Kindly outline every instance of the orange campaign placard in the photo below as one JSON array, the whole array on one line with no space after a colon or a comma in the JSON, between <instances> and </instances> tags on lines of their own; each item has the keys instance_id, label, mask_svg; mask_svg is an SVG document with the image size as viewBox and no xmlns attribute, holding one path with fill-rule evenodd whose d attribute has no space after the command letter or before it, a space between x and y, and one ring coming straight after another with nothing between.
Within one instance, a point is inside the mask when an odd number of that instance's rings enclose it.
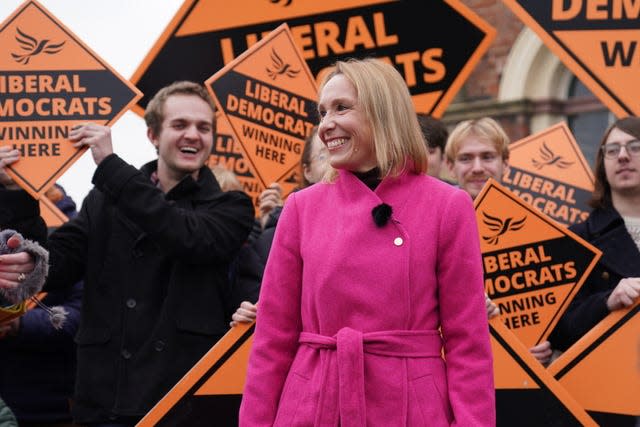
<instances>
[{"instance_id":1,"label":"orange campaign placard","mask_svg":"<svg viewBox=\"0 0 640 427\"><path fill-rule=\"evenodd\" d=\"M87 149L75 149L68 140L69 131L75 124L90 121L103 125L110 125L142 96L138 89L120 76L38 2L28 0L0 25L0 135L0 145L12 146L20 151L21 159L7 169L12 178L35 198L40 198L55 182Z\"/></svg>"},{"instance_id":2,"label":"orange campaign placard","mask_svg":"<svg viewBox=\"0 0 640 427\"><path fill-rule=\"evenodd\" d=\"M256 215L260 214L258 207L259 203L258 197L266 189L258 174L254 172L254 167L244 154L242 147L235 137L231 126L224 115L219 113L217 117L217 127L215 140L210 157L209 162L212 165L219 165L235 173L242 186L244 192L248 194L252 199L256 210ZM300 168L296 167L291 170L289 174L279 181L283 195L288 195L295 189L299 187L302 181Z\"/></svg>"},{"instance_id":3,"label":"orange campaign placard","mask_svg":"<svg viewBox=\"0 0 640 427\"><path fill-rule=\"evenodd\" d=\"M545 341L592 269L600 258L602 252L581 238L544 215L494 180L490 179L474 202L480 238L484 269L485 291L489 297L499 307L501 319L528 348Z\"/></svg>"},{"instance_id":4,"label":"orange campaign placard","mask_svg":"<svg viewBox=\"0 0 640 427\"><path fill-rule=\"evenodd\" d=\"M640 9L636 1L616 0L502 0L526 26L527 24L560 59L616 116L640 115L640 84L638 84L638 72L640 68L640 51L637 47L640 36Z\"/></svg>"},{"instance_id":5,"label":"orange campaign placard","mask_svg":"<svg viewBox=\"0 0 640 427\"><path fill-rule=\"evenodd\" d=\"M520 340L497 317L490 320L490 332L493 357L494 381L496 392L496 417L498 426L538 427L543 426L598 426L594 421L576 401L530 353Z\"/></svg>"},{"instance_id":6,"label":"orange campaign placard","mask_svg":"<svg viewBox=\"0 0 640 427\"><path fill-rule=\"evenodd\" d=\"M214 72L224 67L282 23L286 22L296 43L315 78L336 61L352 57L376 57L385 59L396 67L403 76L412 95L417 111L440 117L487 50L495 37L495 29L490 26L460 0L430 0L427 6L421 2L406 0L336 0L314 1L288 0L245 0L237 2L222 0L186 0L132 77L132 81L147 95L151 95L165 85L177 79L204 81ZM146 95L141 100L136 111L141 114L149 99Z\"/></svg>"},{"instance_id":7,"label":"orange campaign placard","mask_svg":"<svg viewBox=\"0 0 640 427\"><path fill-rule=\"evenodd\" d=\"M305 139L310 133L316 121L316 104L317 88L313 77L300 53L286 24L282 25L207 80L205 84L230 127L233 140L239 143L245 159L249 162L263 188L274 182L280 183L291 191L293 187L287 183L292 175L297 173Z\"/></svg>"},{"instance_id":8,"label":"orange campaign placard","mask_svg":"<svg viewBox=\"0 0 640 427\"><path fill-rule=\"evenodd\" d=\"M566 123L562 122L510 145L509 167L503 178L502 183L525 201L565 227L585 220L591 210L587 203L593 191L594 178L590 167Z\"/></svg>"},{"instance_id":9,"label":"orange campaign placard","mask_svg":"<svg viewBox=\"0 0 640 427\"><path fill-rule=\"evenodd\" d=\"M46 197L42 197L39 199L40 209L40 213L48 228L56 228L60 226L68 221L68 217L50 200Z\"/></svg>"},{"instance_id":10,"label":"orange campaign placard","mask_svg":"<svg viewBox=\"0 0 640 427\"><path fill-rule=\"evenodd\" d=\"M640 300L634 306L611 313L565 352L549 366L548 370L574 397L600 425L633 425L635 417L640 417Z\"/></svg>"},{"instance_id":11,"label":"orange campaign placard","mask_svg":"<svg viewBox=\"0 0 640 427\"><path fill-rule=\"evenodd\" d=\"M246 375L247 365L255 327L255 323L245 323L234 327L203 356L194 366L151 410L137 425L137 427L150 427L159 425L176 426L214 425L220 427L234 427L238 425L238 416Z\"/></svg>"}]
</instances>

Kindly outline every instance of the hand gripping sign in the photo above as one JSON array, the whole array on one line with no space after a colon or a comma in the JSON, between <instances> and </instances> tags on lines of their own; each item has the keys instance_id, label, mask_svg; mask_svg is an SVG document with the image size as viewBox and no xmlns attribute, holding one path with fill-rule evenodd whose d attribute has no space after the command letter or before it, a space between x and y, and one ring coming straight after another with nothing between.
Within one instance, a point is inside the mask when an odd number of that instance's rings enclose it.
<instances>
[{"instance_id":1,"label":"hand gripping sign","mask_svg":"<svg viewBox=\"0 0 640 427\"><path fill-rule=\"evenodd\" d=\"M480 238L484 269L485 292L500 309L502 320L528 348L545 341L592 269L601 255L600 251L567 229L559 225L491 178L474 201Z\"/></svg>"},{"instance_id":2,"label":"hand gripping sign","mask_svg":"<svg viewBox=\"0 0 640 427\"><path fill-rule=\"evenodd\" d=\"M0 25L0 145L7 145L19 150L21 155L20 160L9 167L8 171L16 182L36 198L40 198L55 182L88 148L75 149L68 140L69 131L75 124L90 121L103 125L110 125L143 95L117 73L49 12L36 1L28 0Z\"/></svg>"}]
</instances>

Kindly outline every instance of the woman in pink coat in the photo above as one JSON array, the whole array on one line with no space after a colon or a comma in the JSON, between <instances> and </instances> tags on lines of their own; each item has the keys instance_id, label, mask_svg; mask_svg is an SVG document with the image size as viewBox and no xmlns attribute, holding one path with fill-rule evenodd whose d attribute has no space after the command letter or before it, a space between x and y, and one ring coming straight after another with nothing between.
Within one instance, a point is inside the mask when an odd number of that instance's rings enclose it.
<instances>
[{"instance_id":1,"label":"woman in pink coat","mask_svg":"<svg viewBox=\"0 0 640 427\"><path fill-rule=\"evenodd\" d=\"M318 107L320 115L319 135L329 151L329 160L334 170L324 181L289 196L277 228L260 293L260 307L240 414L240 426L334 426L349 427L380 426L494 426L495 414L492 362L484 299L482 266L474 211L467 193L426 175L427 153L406 84L394 67L375 59L339 61L321 84Z\"/></svg>"}]
</instances>

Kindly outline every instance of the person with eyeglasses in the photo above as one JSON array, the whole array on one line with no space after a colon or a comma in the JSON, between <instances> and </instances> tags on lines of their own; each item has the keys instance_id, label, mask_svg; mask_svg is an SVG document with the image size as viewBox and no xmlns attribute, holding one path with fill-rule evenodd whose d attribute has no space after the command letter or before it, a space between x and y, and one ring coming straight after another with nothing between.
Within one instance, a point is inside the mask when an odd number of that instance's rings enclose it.
<instances>
[{"instance_id":1,"label":"person with eyeglasses","mask_svg":"<svg viewBox=\"0 0 640 427\"><path fill-rule=\"evenodd\" d=\"M550 338L554 347L563 350L568 348L611 312L633 305L640 298L640 117L626 117L613 123L604 134L596 159L594 174L596 179L590 204L594 209L585 221L570 227L572 231L602 251L602 256L561 319Z\"/></svg>"}]
</instances>

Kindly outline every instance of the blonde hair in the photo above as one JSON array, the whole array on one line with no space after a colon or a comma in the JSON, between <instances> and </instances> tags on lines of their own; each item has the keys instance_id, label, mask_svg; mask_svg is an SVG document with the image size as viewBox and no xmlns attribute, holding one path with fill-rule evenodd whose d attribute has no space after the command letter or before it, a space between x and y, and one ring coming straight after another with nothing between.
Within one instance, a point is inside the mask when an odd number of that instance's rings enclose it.
<instances>
[{"instance_id":1,"label":"blonde hair","mask_svg":"<svg viewBox=\"0 0 640 427\"><path fill-rule=\"evenodd\" d=\"M426 172L428 163L426 146L407 85L401 75L392 65L374 58L365 59L351 59L336 62L325 76L320 86L320 94L329 80L337 75L344 75L355 87L359 105L361 106L372 132L377 162L381 177L399 175L406 166L406 159L413 161L412 171L419 174ZM329 178L334 178L337 173L334 170Z\"/></svg>"},{"instance_id":2,"label":"blonde hair","mask_svg":"<svg viewBox=\"0 0 640 427\"><path fill-rule=\"evenodd\" d=\"M448 160L453 163L462 143L468 136L473 135L491 144L502 157L503 161L509 159L509 146L510 140L501 125L493 119L489 117L481 117L483 118L463 121L457 124L450 134L445 147L445 154Z\"/></svg>"},{"instance_id":3,"label":"blonde hair","mask_svg":"<svg viewBox=\"0 0 640 427\"><path fill-rule=\"evenodd\" d=\"M243 191L242 185L234 172L222 166L222 165L217 164L209 167L214 175L220 186L222 191Z\"/></svg>"}]
</instances>

